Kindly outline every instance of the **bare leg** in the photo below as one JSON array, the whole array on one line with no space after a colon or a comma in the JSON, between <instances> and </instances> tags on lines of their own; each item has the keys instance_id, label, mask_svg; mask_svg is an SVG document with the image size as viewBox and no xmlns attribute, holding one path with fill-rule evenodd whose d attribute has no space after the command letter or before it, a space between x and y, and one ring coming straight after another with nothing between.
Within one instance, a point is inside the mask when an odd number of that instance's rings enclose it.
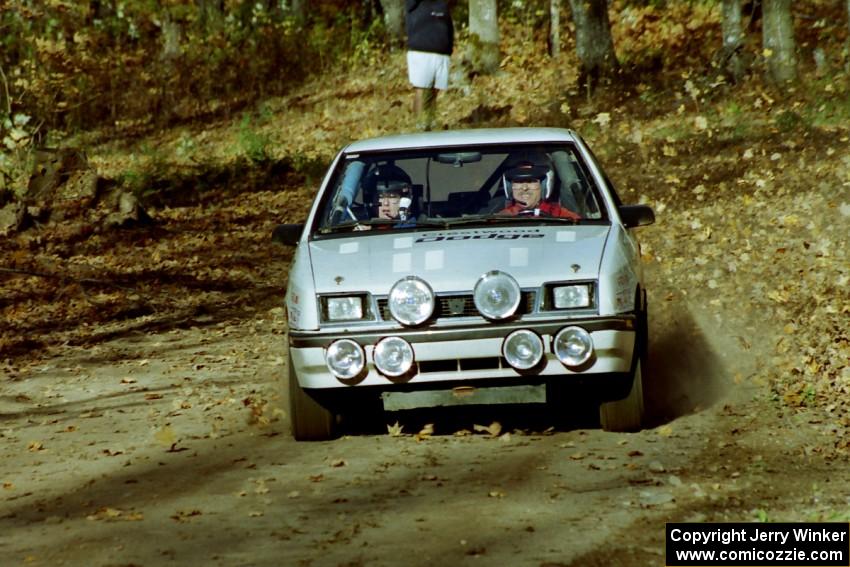
<instances>
[{"instance_id":1,"label":"bare leg","mask_svg":"<svg viewBox=\"0 0 850 567\"><path fill-rule=\"evenodd\" d=\"M413 113L417 123L417 127L424 123L423 120L423 113L425 104L426 92L427 89L419 88L414 88L414 96Z\"/></svg>"},{"instance_id":2,"label":"bare leg","mask_svg":"<svg viewBox=\"0 0 850 567\"><path fill-rule=\"evenodd\" d=\"M435 87L427 90L425 102L425 110L426 129L430 130L433 128L436 117L436 102L438 91Z\"/></svg>"},{"instance_id":3,"label":"bare leg","mask_svg":"<svg viewBox=\"0 0 850 567\"><path fill-rule=\"evenodd\" d=\"M413 111L417 122L416 126L418 130L428 131L432 129L436 113L436 99L438 90L434 88L414 88L414 104Z\"/></svg>"}]
</instances>

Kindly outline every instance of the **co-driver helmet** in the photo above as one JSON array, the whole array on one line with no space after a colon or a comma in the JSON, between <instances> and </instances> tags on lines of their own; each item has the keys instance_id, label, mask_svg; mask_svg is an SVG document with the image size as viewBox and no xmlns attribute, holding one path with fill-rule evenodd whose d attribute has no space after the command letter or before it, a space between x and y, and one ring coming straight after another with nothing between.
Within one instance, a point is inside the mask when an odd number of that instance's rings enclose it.
<instances>
[{"instance_id":1,"label":"co-driver helmet","mask_svg":"<svg viewBox=\"0 0 850 567\"><path fill-rule=\"evenodd\" d=\"M374 167L366 176L362 183L364 200L367 204L378 205L378 197L382 194L397 194L402 197L409 197L411 192L411 178L404 170L393 164L388 163Z\"/></svg>"}]
</instances>

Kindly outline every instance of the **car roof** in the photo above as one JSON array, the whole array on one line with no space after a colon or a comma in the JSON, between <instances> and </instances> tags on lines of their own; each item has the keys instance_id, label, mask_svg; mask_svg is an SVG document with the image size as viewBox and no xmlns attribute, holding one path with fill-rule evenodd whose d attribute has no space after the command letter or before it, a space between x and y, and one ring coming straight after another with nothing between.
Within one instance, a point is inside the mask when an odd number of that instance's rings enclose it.
<instances>
[{"instance_id":1,"label":"car roof","mask_svg":"<svg viewBox=\"0 0 850 567\"><path fill-rule=\"evenodd\" d=\"M497 128L453 130L392 135L356 141L347 146L344 151L349 154L353 153L452 146L462 146L492 144L521 143L575 142L578 136L573 130L558 128L531 127L514 127L510 128Z\"/></svg>"}]
</instances>

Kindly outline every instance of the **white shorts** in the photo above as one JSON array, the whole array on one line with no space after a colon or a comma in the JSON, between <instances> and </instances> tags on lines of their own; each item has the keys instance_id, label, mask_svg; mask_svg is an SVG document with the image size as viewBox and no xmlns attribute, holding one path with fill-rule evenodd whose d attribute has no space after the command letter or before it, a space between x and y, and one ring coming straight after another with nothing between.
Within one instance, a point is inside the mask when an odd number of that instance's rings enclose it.
<instances>
[{"instance_id":1,"label":"white shorts","mask_svg":"<svg viewBox=\"0 0 850 567\"><path fill-rule=\"evenodd\" d=\"M447 55L435 53L415 51L407 51L407 57L409 81L414 87L421 88L434 88L443 90L447 89L448 81L450 57Z\"/></svg>"}]
</instances>

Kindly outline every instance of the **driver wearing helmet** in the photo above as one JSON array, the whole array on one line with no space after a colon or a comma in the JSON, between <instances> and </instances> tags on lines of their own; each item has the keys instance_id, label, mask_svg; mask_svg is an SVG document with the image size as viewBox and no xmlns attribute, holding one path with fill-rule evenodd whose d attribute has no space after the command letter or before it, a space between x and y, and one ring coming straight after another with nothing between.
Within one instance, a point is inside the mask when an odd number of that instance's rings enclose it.
<instances>
[{"instance_id":1,"label":"driver wearing helmet","mask_svg":"<svg viewBox=\"0 0 850 567\"><path fill-rule=\"evenodd\" d=\"M496 214L558 217L579 220L581 216L557 203L545 200L551 195L554 175L551 168L547 166L537 166L529 162L525 162L516 167L505 172L503 176L503 185L506 198L510 204Z\"/></svg>"}]
</instances>

